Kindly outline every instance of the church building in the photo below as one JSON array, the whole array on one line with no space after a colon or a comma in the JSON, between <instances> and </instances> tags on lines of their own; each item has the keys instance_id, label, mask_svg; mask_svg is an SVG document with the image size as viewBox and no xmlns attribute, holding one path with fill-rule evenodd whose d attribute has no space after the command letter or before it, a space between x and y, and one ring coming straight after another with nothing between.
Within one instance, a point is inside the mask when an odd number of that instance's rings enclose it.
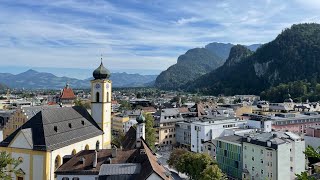
<instances>
[{"instance_id":1,"label":"church building","mask_svg":"<svg viewBox=\"0 0 320 180\"><path fill-rule=\"evenodd\" d=\"M11 154L12 157L23 161L17 168L22 173L18 176L12 175L13 179L24 180L54 180L55 176L54 172L62 164L64 160L77 153L83 150L98 149L111 149L111 87L112 83L109 79L110 75L110 71L105 68L102 61L100 65L93 73L94 80L91 81L92 107L92 115L90 115L84 107L65 107L45 109L38 112L30 119L3 140L0 144L0 151L5 151Z\"/></svg>"}]
</instances>

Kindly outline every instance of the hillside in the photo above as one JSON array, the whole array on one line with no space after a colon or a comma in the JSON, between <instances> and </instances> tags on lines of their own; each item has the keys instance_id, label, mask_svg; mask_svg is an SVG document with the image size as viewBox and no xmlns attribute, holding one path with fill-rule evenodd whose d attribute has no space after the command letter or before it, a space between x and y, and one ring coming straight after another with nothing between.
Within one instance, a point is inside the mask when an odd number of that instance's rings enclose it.
<instances>
[{"instance_id":1,"label":"hillside","mask_svg":"<svg viewBox=\"0 0 320 180\"><path fill-rule=\"evenodd\" d=\"M84 80L80 80L75 78L63 77L58 77L50 73L43 72L39 72L30 69L28 71L15 75L8 73L0 73L0 83L6 84L11 88L15 88L38 89L60 89L64 87L67 82L69 82L72 88L90 88L90 78ZM137 87L146 86L147 83L152 83L155 79L157 75L141 75L137 74L117 73L112 73L110 80L114 81L113 87Z\"/></svg>"},{"instance_id":2,"label":"hillside","mask_svg":"<svg viewBox=\"0 0 320 180\"><path fill-rule=\"evenodd\" d=\"M320 72L320 25L312 23L310 24L302 24L294 25L290 28L286 29L276 37L276 39L264 45L251 55L240 60L241 61L231 67L226 64L211 72L184 86L187 90L198 91L207 94L214 94L212 95L223 94L229 95L236 94L258 94L262 91L272 86L276 86L280 83L285 83L300 80L304 80L308 82L320 82Z\"/></svg>"},{"instance_id":3,"label":"hillside","mask_svg":"<svg viewBox=\"0 0 320 180\"><path fill-rule=\"evenodd\" d=\"M187 51L184 55L179 56L176 64L171 66L165 71L161 72L161 74L157 77L155 82L155 86L162 89L177 89L182 85L199 77L222 65L223 63L223 59L208 50L204 48L196 48Z\"/></svg>"},{"instance_id":4,"label":"hillside","mask_svg":"<svg viewBox=\"0 0 320 180\"><path fill-rule=\"evenodd\" d=\"M157 78L155 82L155 86L161 89L171 90L175 90L180 88L189 82L194 80L207 73L221 66L225 61L227 59L231 49L235 45L228 43L229 44L213 42L207 45L203 48L197 48L189 50L183 55L179 56L177 63L171 66L166 70L161 73ZM245 46L253 51L262 45L260 44Z\"/></svg>"}]
</instances>

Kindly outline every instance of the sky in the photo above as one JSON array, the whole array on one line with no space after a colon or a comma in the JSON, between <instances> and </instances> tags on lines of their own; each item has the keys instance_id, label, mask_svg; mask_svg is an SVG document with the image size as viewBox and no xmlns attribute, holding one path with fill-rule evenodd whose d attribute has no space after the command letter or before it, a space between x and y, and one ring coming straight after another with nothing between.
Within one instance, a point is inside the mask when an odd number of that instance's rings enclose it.
<instances>
[{"instance_id":1,"label":"sky","mask_svg":"<svg viewBox=\"0 0 320 180\"><path fill-rule=\"evenodd\" d=\"M271 41L284 29L296 23L311 22L320 22L320 0L314 0L177 0L52 0L0 0L0 71L17 71L18 67L53 68L93 69L99 65L101 54L106 67L112 71L136 71L143 74L156 74L165 69L176 62L178 56L184 53L189 49L197 47L202 47L211 42L221 42L247 45L257 43L265 43Z\"/></svg>"}]
</instances>

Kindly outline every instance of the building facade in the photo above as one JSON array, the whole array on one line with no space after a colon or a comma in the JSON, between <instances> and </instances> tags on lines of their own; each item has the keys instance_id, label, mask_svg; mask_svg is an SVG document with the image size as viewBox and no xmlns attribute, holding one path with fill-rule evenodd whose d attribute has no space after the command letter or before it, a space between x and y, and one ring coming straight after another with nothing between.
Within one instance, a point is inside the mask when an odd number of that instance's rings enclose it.
<instances>
[{"instance_id":1,"label":"building facade","mask_svg":"<svg viewBox=\"0 0 320 180\"><path fill-rule=\"evenodd\" d=\"M216 139L217 143L216 151L216 158L218 165L223 172L227 174L229 180L230 179L242 179L242 170L243 172L242 163L242 136L233 135L232 136L228 136L220 137Z\"/></svg>"},{"instance_id":2,"label":"building facade","mask_svg":"<svg viewBox=\"0 0 320 180\"><path fill-rule=\"evenodd\" d=\"M128 116L124 116L120 114L118 115L114 115L112 118L112 124L111 122L112 130L112 134L116 135L120 133L126 133L125 128L126 130L125 126L128 121L129 121L129 117Z\"/></svg>"},{"instance_id":3,"label":"building facade","mask_svg":"<svg viewBox=\"0 0 320 180\"><path fill-rule=\"evenodd\" d=\"M200 153L204 151L204 142L213 140L214 139L218 137L224 136L225 129L230 129L239 127L243 127L246 123L246 121L240 120L236 118L232 117L217 117L209 119L208 119L201 121L195 121L191 123L191 151L196 152L200 152Z\"/></svg>"},{"instance_id":4,"label":"building facade","mask_svg":"<svg viewBox=\"0 0 320 180\"><path fill-rule=\"evenodd\" d=\"M23 107L19 107L10 117L8 121L5 125L3 129L3 137L5 138L9 136L12 133L19 128L30 119L35 115L42 110L52 108L57 108L61 106L53 105L51 106L37 106Z\"/></svg>"},{"instance_id":5,"label":"building facade","mask_svg":"<svg viewBox=\"0 0 320 180\"><path fill-rule=\"evenodd\" d=\"M254 180L256 179L289 180L295 179L295 174L299 174L305 170L305 156L303 152L305 149L305 143L303 139L299 136L290 132L272 132L268 133L260 133L252 135L247 136L242 138L243 148L243 179L247 179Z\"/></svg>"}]
</instances>

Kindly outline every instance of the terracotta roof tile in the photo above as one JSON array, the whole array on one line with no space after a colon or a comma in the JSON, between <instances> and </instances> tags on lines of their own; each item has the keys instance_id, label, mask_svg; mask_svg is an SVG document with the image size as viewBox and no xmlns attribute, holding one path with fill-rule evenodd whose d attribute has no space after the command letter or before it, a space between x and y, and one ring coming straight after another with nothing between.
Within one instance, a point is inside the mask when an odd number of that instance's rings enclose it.
<instances>
[{"instance_id":1,"label":"terracotta roof tile","mask_svg":"<svg viewBox=\"0 0 320 180\"><path fill-rule=\"evenodd\" d=\"M73 91L70 87L66 87L62 90L60 98L63 99L75 99L76 97Z\"/></svg>"}]
</instances>

